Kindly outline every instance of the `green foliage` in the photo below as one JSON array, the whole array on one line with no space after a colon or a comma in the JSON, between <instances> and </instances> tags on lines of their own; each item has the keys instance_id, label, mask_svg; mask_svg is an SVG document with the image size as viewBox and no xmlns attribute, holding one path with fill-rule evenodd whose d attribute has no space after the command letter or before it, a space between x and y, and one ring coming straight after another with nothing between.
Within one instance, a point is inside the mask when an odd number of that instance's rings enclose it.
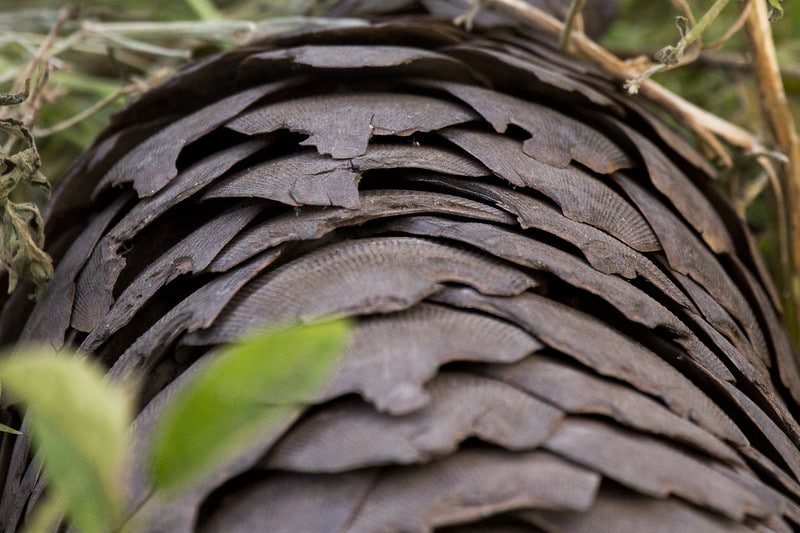
<instances>
[{"instance_id":1,"label":"green foliage","mask_svg":"<svg viewBox=\"0 0 800 533\"><path fill-rule=\"evenodd\" d=\"M187 383L165 408L165 412L150 442L154 490L151 499L158 506L218 468L234 460L248 446L248 440L280 421L281 415L300 406L302 399L322 384L349 337L349 322L338 320L257 334L218 351ZM50 490L47 501L37 506L28 531L48 531L63 513L83 533L97 533L120 529L126 508L124 476L131 446L129 429L133 418L132 395L126 386L106 382L103 367L87 358L67 355L42 347L24 347L0 357L0 385L27 408L26 423L44 469ZM6 426L5 431L20 433Z\"/></svg>"},{"instance_id":2,"label":"green foliage","mask_svg":"<svg viewBox=\"0 0 800 533\"><path fill-rule=\"evenodd\" d=\"M37 140L43 163L42 171L54 184L78 155L86 149L108 122L109 116L127 101L146 90L192 58L237 45L258 29L259 23L277 16L307 15L320 12L322 5L330 4L331 0L191 0L166 2L157 0L93 0L89 2L71 2L78 7L75 17L64 22L55 40L42 56L41 66L47 64L49 76L38 105L28 107L35 120L29 124ZM0 92L10 92L15 83L24 78L24 73L57 21L59 8L68 3L60 0L0 0ZM135 28L118 28L116 23L139 25ZM179 31L170 25L182 23Z\"/></svg>"},{"instance_id":3,"label":"green foliage","mask_svg":"<svg viewBox=\"0 0 800 533\"><path fill-rule=\"evenodd\" d=\"M103 379L104 371L100 365L87 359L56 354L50 349L34 347L16 349L13 355L0 360L0 382L9 393L27 406L27 420L55 500L64 502L67 515L80 531L87 533L108 531L118 520L124 503L122 477L128 447L127 433L132 411L130 396L118 387L113 387Z\"/></svg>"},{"instance_id":4,"label":"green foliage","mask_svg":"<svg viewBox=\"0 0 800 533\"><path fill-rule=\"evenodd\" d=\"M754 91L749 65L744 59L746 44L741 31L736 34L718 51L707 51L695 62L655 77L657 81L676 93L715 114L751 130L758 127L760 120L749 111L749 99ZM643 0L619 0L621 8L620 16L602 40L602 44L622 57L634 57L642 55L652 58L658 50L680 38L680 32L675 25L679 14L671 2L655 2ZM784 82L793 101L800 95L800 71L794 66L800 64L800 7L777 0L761 0L769 3L773 14L782 16L772 26L780 62L785 68ZM707 45L721 39L736 22L744 2L730 2L715 21L703 33L703 42ZM714 0L693 0L688 3L698 18L714 4Z\"/></svg>"},{"instance_id":5,"label":"green foliage","mask_svg":"<svg viewBox=\"0 0 800 533\"><path fill-rule=\"evenodd\" d=\"M216 466L239 454L251 439L292 411L316 387L320 385L343 348L349 325L343 321L334 321L311 326L300 326L285 330L260 333L221 349L213 360L198 372L190 385L180 392L162 416L160 425L154 434L153 461L154 488L168 493L181 488L211 472Z\"/></svg>"},{"instance_id":6,"label":"green foliage","mask_svg":"<svg viewBox=\"0 0 800 533\"><path fill-rule=\"evenodd\" d=\"M782 4L782 0L767 0L770 7L770 20L775 21L782 17L784 13L784 10Z\"/></svg>"},{"instance_id":7,"label":"green foliage","mask_svg":"<svg viewBox=\"0 0 800 533\"><path fill-rule=\"evenodd\" d=\"M0 433L9 433L17 435L21 435L23 433L10 427L4 424L0 424Z\"/></svg>"}]
</instances>

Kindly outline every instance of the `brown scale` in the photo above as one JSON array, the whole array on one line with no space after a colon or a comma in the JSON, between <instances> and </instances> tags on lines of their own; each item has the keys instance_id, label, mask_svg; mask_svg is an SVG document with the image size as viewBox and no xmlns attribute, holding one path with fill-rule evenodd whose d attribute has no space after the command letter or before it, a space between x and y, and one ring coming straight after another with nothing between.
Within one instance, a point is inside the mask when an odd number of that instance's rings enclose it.
<instances>
[{"instance_id":1,"label":"brown scale","mask_svg":"<svg viewBox=\"0 0 800 533\"><path fill-rule=\"evenodd\" d=\"M631 99L593 67L563 55L548 38L496 13L481 11L471 34L453 26L448 18L465 12L467 0L341 0L332 14L369 17L372 22L346 27L301 29L195 62L115 115L108 128L62 179L45 216L57 273L42 301L29 305L23 293L0 297L0 342L39 340L58 346L81 344L108 366L111 380L140 375L146 384L135 426L133 470L127 484L132 512L148 498L144 445L169 398L215 350L247 329L333 313L354 317L354 335L325 386L289 407L238 458L155 516L152 531L443 531L789 531L800 526L800 371L775 307L775 292L756 257L745 225L713 189L714 167L639 99ZM25 437L4 434L0 448L0 531L15 532L46 489ZM530 0L562 17L568 2ZM603 22L609 2L596 1L590 24ZM19 424L15 410L3 404L0 420Z\"/></svg>"}]
</instances>

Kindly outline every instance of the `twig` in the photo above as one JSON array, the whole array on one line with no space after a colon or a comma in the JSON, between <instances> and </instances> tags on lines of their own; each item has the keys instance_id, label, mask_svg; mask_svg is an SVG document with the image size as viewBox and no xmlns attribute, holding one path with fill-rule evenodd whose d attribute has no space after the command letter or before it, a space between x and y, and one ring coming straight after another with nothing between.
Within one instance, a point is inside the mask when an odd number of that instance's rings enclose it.
<instances>
[{"instance_id":1,"label":"twig","mask_svg":"<svg viewBox=\"0 0 800 533\"><path fill-rule=\"evenodd\" d=\"M715 51L721 48L729 41L731 37L739 31L745 24L750 12L751 6L751 2L745 2L739 16L735 22L726 32L721 38L703 47L705 51Z\"/></svg>"},{"instance_id":2,"label":"twig","mask_svg":"<svg viewBox=\"0 0 800 533\"><path fill-rule=\"evenodd\" d=\"M150 76L145 80L134 80L134 82L119 88L74 116L47 128L35 128L33 131L34 136L38 138L43 138L54 134L64 130L88 118L109 105L122 96L128 96L142 93L151 88L165 79L173 73L173 69L167 68L163 68Z\"/></svg>"},{"instance_id":3,"label":"twig","mask_svg":"<svg viewBox=\"0 0 800 533\"><path fill-rule=\"evenodd\" d=\"M565 22L565 26L560 35L560 48L565 51L569 43L569 39L575 25L579 24L581 31L583 22L582 17L582 11L587 0L572 0Z\"/></svg>"},{"instance_id":4,"label":"twig","mask_svg":"<svg viewBox=\"0 0 800 533\"><path fill-rule=\"evenodd\" d=\"M34 57L28 62L15 83L13 90L19 91L25 86L25 92L28 93L28 85L32 75L37 66L44 62L45 57L55 41L61 28L66 21L75 16L75 7L67 5L59 9L56 22L40 45ZM45 67L37 78L32 90L26 96L26 101L17 115L25 126L31 126L41 105L41 97L44 86L49 74L48 67ZM18 136L10 136L2 149L2 153L11 153L19 140Z\"/></svg>"},{"instance_id":5,"label":"twig","mask_svg":"<svg viewBox=\"0 0 800 533\"><path fill-rule=\"evenodd\" d=\"M692 25L682 36L682 37L675 47L669 46L661 50L657 55L659 61L666 64L674 64L681 61L687 49L699 41L702 34L717 17L730 0L716 0L711 7L696 24Z\"/></svg>"},{"instance_id":6,"label":"twig","mask_svg":"<svg viewBox=\"0 0 800 533\"><path fill-rule=\"evenodd\" d=\"M25 68L18 78L13 90L18 92L22 87L26 80L30 79L36 65L42 61L54 43L61 28L66 21L75 16L75 7L70 5L62 6L58 11L57 20L38 49L34 57L27 63Z\"/></svg>"},{"instance_id":7,"label":"twig","mask_svg":"<svg viewBox=\"0 0 800 533\"><path fill-rule=\"evenodd\" d=\"M35 137L40 139L62 131L70 127L75 125L98 112L113 102L118 98L123 95L130 93L129 87L123 87L99 101L93 104L79 113L65 120L47 128L34 128L33 133Z\"/></svg>"},{"instance_id":8,"label":"twig","mask_svg":"<svg viewBox=\"0 0 800 533\"><path fill-rule=\"evenodd\" d=\"M50 49L53 45L61 28L66 21L75 15L74 6L64 6L58 10L58 16L56 22L38 48L33 58L27 62L24 68L17 78L13 90L18 91L28 84L34 71L44 60ZM34 121L36 113L41 104L40 96L49 72L46 67L41 72L26 103L23 107L25 111L18 114L24 124L28 126ZM11 152L17 139L12 137L3 148L4 153Z\"/></svg>"},{"instance_id":9,"label":"twig","mask_svg":"<svg viewBox=\"0 0 800 533\"><path fill-rule=\"evenodd\" d=\"M671 0L671 2L680 15L687 19L690 25L693 26L696 24L696 20L693 14L691 9L686 0Z\"/></svg>"},{"instance_id":10,"label":"twig","mask_svg":"<svg viewBox=\"0 0 800 533\"><path fill-rule=\"evenodd\" d=\"M96 35L119 35L149 37L195 37L206 41L213 40L229 41L230 36L240 33L252 33L257 27L257 23L251 21L237 20L217 20L213 21L159 22L106 22L84 21L81 27L86 31Z\"/></svg>"},{"instance_id":11,"label":"twig","mask_svg":"<svg viewBox=\"0 0 800 533\"><path fill-rule=\"evenodd\" d=\"M734 70L744 72L752 72L752 62L744 53L716 51L711 50L712 43L701 52L697 58L692 64L692 66L710 67L725 70ZM627 60L644 56L652 56L654 52L651 50L642 49L638 50L630 50L619 48L612 48L610 51L622 59ZM780 66L780 73L783 78L790 78L800 80L800 67L796 66L785 66Z\"/></svg>"},{"instance_id":12,"label":"twig","mask_svg":"<svg viewBox=\"0 0 800 533\"><path fill-rule=\"evenodd\" d=\"M711 148L724 164L730 166L732 162L730 156L715 138L717 136L749 153L758 154L766 154L771 153L756 137L746 130L698 107L666 89L649 78L643 81L640 88L641 93L680 119L701 139L708 143ZM572 33L570 37L570 45L574 48L575 54L591 61L615 79L622 81L634 78L640 74L631 64L618 58L583 33ZM554 36L559 36L565 25L556 18L522 0L492 0L493 7L510 14Z\"/></svg>"},{"instance_id":13,"label":"twig","mask_svg":"<svg viewBox=\"0 0 800 533\"><path fill-rule=\"evenodd\" d=\"M752 71L752 62L749 58L742 54L732 53L716 53L712 54L701 54L697 62L707 66L725 69L735 69L741 71ZM800 80L800 67L796 66L785 66L780 68L780 73L781 77L791 78L796 80Z\"/></svg>"},{"instance_id":14,"label":"twig","mask_svg":"<svg viewBox=\"0 0 800 533\"><path fill-rule=\"evenodd\" d=\"M750 0L751 8L745 26L764 117L767 125L781 150L789 158L778 172L784 204L784 217L780 225L785 226L785 240L781 246L789 251L789 265L783 273L784 299L788 331L796 341L800 332L800 257L800 143L782 82L769 20L766 2Z\"/></svg>"},{"instance_id":15,"label":"twig","mask_svg":"<svg viewBox=\"0 0 800 533\"><path fill-rule=\"evenodd\" d=\"M211 0L186 0L188 4L193 10L198 17L202 20L219 20L223 18L221 14Z\"/></svg>"},{"instance_id":16,"label":"twig","mask_svg":"<svg viewBox=\"0 0 800 533\"><path fill-rule=\"evenodd\" d=\"M701 43L700 38L702 34L718 16L730 0L717 0L696 25L691 23L692 18L678 17L678 27L682 37L676 46L667 46L656 52L655 57L657 64L647 69L638 76L627 81L625 87L632 93L636 93L643 82L657 72L669 70L687 64L697 58L701 50ZM688 10L688 5L684 6L682 2L677 2L683 11ZM724 44L729 36L728 34L720 41ZM688 55L687 51L692 51Z\"/></svg>"}]
</instances>

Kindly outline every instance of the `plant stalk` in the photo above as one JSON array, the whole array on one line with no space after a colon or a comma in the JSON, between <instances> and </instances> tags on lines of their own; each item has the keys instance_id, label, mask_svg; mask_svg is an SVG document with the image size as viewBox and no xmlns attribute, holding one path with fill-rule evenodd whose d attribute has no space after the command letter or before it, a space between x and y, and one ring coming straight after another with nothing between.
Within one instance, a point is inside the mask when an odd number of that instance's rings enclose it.
<instances>
[{"instance_id":1,"label":"plant stalk","mask_svg":"<svg viewBox=\"0 0 800 533\"><path fill-rule=\"evenodd\" d=\"M800 144L793 118L782 82L767 9L767 3L762 0L750 0L750 11L745 26L765 122L781 151L787 158L785 162L777 165L784 201L785 220L779 221L785 228L786 242L781 243L788 252L788 264L783 270L781 283L785 325L796 346L800 346Z\"/></svg>"}]
</instances>

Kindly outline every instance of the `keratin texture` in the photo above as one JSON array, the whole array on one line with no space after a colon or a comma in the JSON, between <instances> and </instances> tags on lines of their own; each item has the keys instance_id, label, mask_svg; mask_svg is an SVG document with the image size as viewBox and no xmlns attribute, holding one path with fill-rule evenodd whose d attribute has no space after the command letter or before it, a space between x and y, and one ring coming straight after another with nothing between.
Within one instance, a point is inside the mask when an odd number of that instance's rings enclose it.
<instances>
[{"instance_id":1,"label":"keratin texture","mask_svg":"<svg viewBox=\"0 0 800 533\"><path fill-rule=\"evenodd\" d=\"M743 224L715 191L714 170L684 139L590 66L565 57L535 31L492 24L469 33L420 12L331 29L302 30L199 61L127 107L63 179L46 216L56 274L45 297L34 305L19 293L2 301L1 341L36 341L83 347L108 366L110 376L146 375L136 436L144 439L166 398L193 365L251 328L344 315L356 318L354 338L328 383L291 420L253 442L244 458L158 516L153 530L174 532L585 531L789 531L800 526L800 373L776 311L774 294ZM44 489L26 439L5 434L0 465L0 531L15 531ZM130 480L135 505L148 494L144 475Z\"/></svg>"}]
</instances>

